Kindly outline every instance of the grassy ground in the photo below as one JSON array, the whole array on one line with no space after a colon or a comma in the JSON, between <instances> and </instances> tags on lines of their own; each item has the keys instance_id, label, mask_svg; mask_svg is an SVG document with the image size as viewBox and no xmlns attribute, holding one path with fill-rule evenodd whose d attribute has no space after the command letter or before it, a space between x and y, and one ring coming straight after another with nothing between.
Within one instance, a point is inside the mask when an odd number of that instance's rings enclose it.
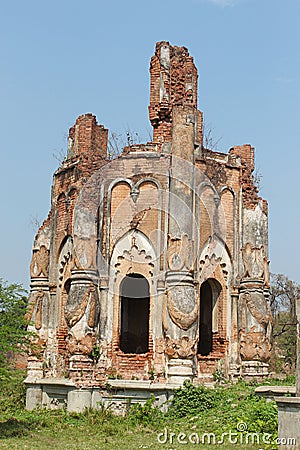
<instances>
[{"instance_id":1,"label":"grassy ground","mask_svg":"<svg viewBox=\"0 0 300 450\"><path fill-rule=\"evenodd\" d=\"M277 429L277 409L273 402L267 403L253 394L256 386L241 382L236 384L210 390L188 386L179 392L168 414L162 414L148 402L144 407L138 406L130 411L125 418L113 416L108 410L88 411L84 414L71 414L64 411L52 411L38 410L31 412L24 410L24 392L19 375L8 382L0 382L0 448L15 449L91 450L100 449L110 450L161 449L177 450L182 449L206 449L216 448L230 450L257 449L273 449L278 448L273 444L262 443L264 432L266 441L275 440ZM211 444L207 444L209 437L204 433L213 433L217 442L213 446L213 435L210 436ZM235 433L223 436L224 443L217 445L223 433ZM248 433L257 433L256 436L247 434ZM294 380L288 380L289 385ZM253 438L255 445L251 444Z\"/></svg>"}]
</instances>

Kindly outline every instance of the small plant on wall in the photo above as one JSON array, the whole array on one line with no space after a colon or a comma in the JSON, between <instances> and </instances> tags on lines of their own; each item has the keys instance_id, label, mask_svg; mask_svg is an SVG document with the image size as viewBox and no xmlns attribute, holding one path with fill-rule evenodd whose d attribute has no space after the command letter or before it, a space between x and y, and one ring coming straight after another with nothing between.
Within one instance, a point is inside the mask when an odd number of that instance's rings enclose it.
<instances>
[{"instance_id":1,"label":"small plant on wall","mask_svg":"<svg viewBox=\"0 0 300 450\"><path fill-rule=\"evenodd\" d=\"M98 346L96 345L95 345L92 350L90 355L93 360L93 361L95 364L99 361L100 355L100 350Z\"/></svg>"}]
</instances>

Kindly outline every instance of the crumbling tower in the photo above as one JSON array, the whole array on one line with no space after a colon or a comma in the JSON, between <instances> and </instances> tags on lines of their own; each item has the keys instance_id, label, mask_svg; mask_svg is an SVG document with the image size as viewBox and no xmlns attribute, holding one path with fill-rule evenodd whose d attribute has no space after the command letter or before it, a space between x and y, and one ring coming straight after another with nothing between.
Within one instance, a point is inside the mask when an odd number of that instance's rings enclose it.
<instances>
[{"instance_id":1,"label":"crumbling tower","mask_svg":"<svg viewBox=\"0 0 300 450\"><path fill-rule=\"evenodd\" d=\"M162 401L170 390L189 379L197 383L212 380L215 370L222 370L227 377L261 377L267 375L272 321L268 303L269 287L268 248L268 209L253 182L254 150L249 144L233 147L226 153L212 151L203 145L202 113L197 109L197 69L186 48L173 46L164 41L157 44L150 66L150 95L149 116L153 129L153 142L129 146L113 161L107 157L108 131L90 114L81 115L69 132L68 153L60 168L54 173L50 214L35 237L31 267L31 291L28 315L31 319L30 328L36 335L39 350L29 355L27 385L27 408L46 403L50 407L60 407L67 404L69 410L76 411L112 400L106 386L108 381L115 393L114 400L118 408L126 407L126 399L147 398L152 392Z\"/></svg>"}]
</instances>

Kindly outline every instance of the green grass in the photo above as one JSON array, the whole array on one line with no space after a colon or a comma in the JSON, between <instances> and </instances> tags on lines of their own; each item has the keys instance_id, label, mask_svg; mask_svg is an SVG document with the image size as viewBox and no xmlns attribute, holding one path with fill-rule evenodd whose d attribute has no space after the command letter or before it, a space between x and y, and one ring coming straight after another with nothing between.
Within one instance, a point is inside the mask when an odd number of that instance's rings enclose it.
<instances>
[{"instance_id":1,"label":"green grass","mask_svg":"<svg viewBox=\"0 0 300 450\"><path fill-rule=\"evenodd\" d=\"M218 386L212 391L202 387L196 388L188 384L177 392L172 406L166 415L153 408L151 400L144 406L139 405L132 409L126 417L113 416L110 411L104 409L97 411L89 410L82 414L71 414L63 410L57 411L37 410L30 412L24 409L24 390L19 374L8 381L0 380L0 448L14 449L85 450L105 449L109 450L160 449L203 449L220 448L228 450L259 449L275 449L276 445L246 445L246 435L237 431L238 424L246 424L248 432L256 432L262 437L262 433L269 433L273 440L277 435L277 409L274 402L267 403L254 394L255 384L240 382L234 385ZM215 433L217 442L223 434L230 431L237 432L238 439L242 439L242 443L231 445L227 436L223 445L202 445L201 440L204 433ZM166 432L168 441L164 444L158 442L158 434ZM179 433L186 433L186 439L181 434L181 440L186 440L186 445L178 442ZM195 442L196 434L200 437L200 444L190 442ZM288 380L288 384L292 384L292 380ZM165 435L161 434L161 442ZM175 434L172 440L171 432Z\"/></svg>"}]
</instances>

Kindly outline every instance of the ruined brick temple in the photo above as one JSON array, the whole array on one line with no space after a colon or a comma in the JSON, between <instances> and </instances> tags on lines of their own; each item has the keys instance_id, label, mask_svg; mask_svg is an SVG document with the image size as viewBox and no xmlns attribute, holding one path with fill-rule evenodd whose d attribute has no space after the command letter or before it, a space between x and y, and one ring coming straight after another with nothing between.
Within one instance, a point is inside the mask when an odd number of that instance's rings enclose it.
<instances>
[{"instance_id":1,"label":"ruined brick temple","mask_svg":"<svg viewBox=\"0 0 300 450\"><path fill-rule=\"evenodd\" d=\"M268 203L258 196L258 190L253 182L254 150L250 145L233 146L227 153L212 151L203 144L202 112L197 109L197 70L187 49L159 41L150 64L150 95L149 116L153 129L153 139L150 143L127 145L115 159L107 157L108 131L91 113L80 116L69 132L67 157L54 174L50 213L35 237L31 267L31 290L28 313L38 346L28 357L27 408L42 404L52 407L67 405L69 410L78 411L111 397L121 409L125 398L135 401L146 398L151 391L160 401L167 399L171 390L188 378L197 383L212 380L215 371L229 377L267 375L270 352L271 316L268 302L269 290L268 245Z\"/></svg>"}]
</instances>

